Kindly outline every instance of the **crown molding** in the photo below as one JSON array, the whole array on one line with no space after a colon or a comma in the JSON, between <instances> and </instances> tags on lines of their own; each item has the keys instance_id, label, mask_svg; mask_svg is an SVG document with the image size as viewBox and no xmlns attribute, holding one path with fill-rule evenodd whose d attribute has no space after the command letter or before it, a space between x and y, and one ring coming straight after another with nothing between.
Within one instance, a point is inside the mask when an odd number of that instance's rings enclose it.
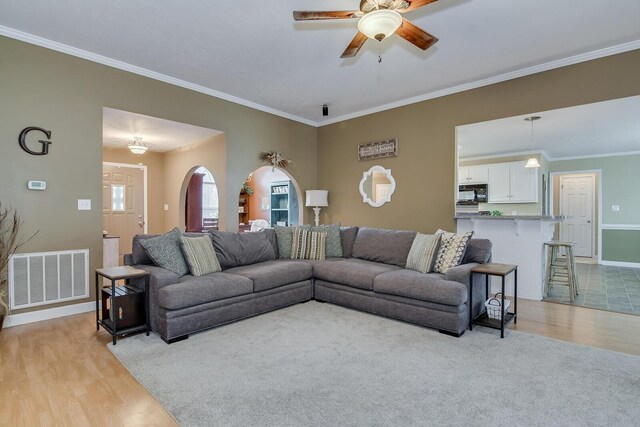
<instances>
[{"instance_id":1,"label":"crown molding","mask_svg":"<svg viewBox=\"0 0 640 427\"><path fill-rule=\"evenodd\" d=\"M510 80L533 74L625 52L640 49L640 40L625 43L569 57L475 81L447 88L398 101L320 121L311 120L256 103L242 98L140 67L91 52L8 27L0 25L0 35L60 52L153 79L225 100L271 114L315 127L319 127L408 105Z\"/></svg>"},{"instance_id":2,"label":"crown molding","mask_svg":"<svg viewBox=\"0 0 640 427\"><path fill-rule=\"evenodd\" d=\"M621 44L545 63L502 74L484 79L455 86L394 102L325 120L318 122L318 126L323 126L404 106L457 93L538 73L575 64L634 50L640 49L640 40L636 40L631 42Z\"/></svg>"},{"instance_id":3,"label":"crown molding","mask_svg":"<svg viewBox=\"0 0 640 427\"><path fill-rule=\"evenodd\" d=\"M556 161L576 160L585 159L599 158L610 157L615 157L632 155L636 155L640 154L640 151L628 151L624 152L620 152L597 154L589 155L585 155L571 156L563 157L549 158L549 161L555 162Z\"/></svg>"},{"instance_id":4,"label":"crown molding","mask_svg":"<svg viewBox=\"0 0 640 427\"><path fill-rule=\"evenodd\" d=\"M115 68L184 88L225 100L274 115L312 126L317 127L318 123L312 120L307 119L269 107L222 92L147 69L81 49L24 32L0 25L0 35L60 52Z\"/></svg>"}]
</instances>

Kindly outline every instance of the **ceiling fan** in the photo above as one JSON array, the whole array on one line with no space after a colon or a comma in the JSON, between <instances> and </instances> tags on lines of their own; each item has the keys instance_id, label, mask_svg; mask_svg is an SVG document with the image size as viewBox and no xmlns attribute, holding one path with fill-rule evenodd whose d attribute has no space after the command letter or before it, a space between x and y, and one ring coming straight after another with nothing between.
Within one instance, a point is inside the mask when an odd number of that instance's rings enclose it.
<instances>
[{"instance_id":1,"label":"ceiling fan","mask_svg":"<svg viewBox=\"0 0 640 427\"><path fill-rule=\"evenodd\" d=\"M341 56L341 58L354 57L368 38L380 41L394 33L423 50L427 49L439 40L413 24L400 15L433 3L438 0L360 0L360 10L346 11L294 11L293 16L296 21L336 19L352 19L359 18L358 25L358 32Z\"/></svg>"}]
</instances>

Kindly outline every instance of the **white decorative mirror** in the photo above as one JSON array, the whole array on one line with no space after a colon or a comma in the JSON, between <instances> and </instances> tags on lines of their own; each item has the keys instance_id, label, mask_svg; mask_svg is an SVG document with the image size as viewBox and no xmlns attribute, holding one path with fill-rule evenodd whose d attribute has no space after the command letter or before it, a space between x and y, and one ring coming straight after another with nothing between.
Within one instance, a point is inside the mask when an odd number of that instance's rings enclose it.
<instances>
[{"instance_id":1,"label":"white decorative mirror","mask_svg":"<svg viewBox=\"0 0 640 427\"><path fill-rule=\"evenodd\" d=\"M384 204L391 201L391 197L395 190L396 185L395 180L391 174L391 170L383 168L382 166L377 165L372 167L367 171L363 172L363 176L359 186L359 191L363 198L363 203L367 203L373 207L380 207Z\"/></svg>"}]
</instances>

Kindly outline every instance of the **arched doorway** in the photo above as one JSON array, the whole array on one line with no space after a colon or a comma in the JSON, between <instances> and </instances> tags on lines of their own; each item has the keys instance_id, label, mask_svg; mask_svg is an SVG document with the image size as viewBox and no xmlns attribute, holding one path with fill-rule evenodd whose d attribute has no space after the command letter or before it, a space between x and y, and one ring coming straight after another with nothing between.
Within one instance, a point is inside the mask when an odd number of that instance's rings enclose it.
<instances>
[{"instance_id":1,"label":"arched doorway","mask_svg":"<svg viewBox=\"0 0 640 427\"><path fill-rule=\"evenodd\" d=\"M276 225L300 225L303 220L303 201L300 189L295 179L286 171L277 167L263 166L253 171L244 182L240 191L238 211L239 219L239 231L249 231L256 220L266 220L271 228Z\"/></svg>"},{"instance_id":2,"label":"arched doorway","mask_svg":"<svg viewBox=\"0 0 640 427\"><path fill-rule=\"evenodd\" d=\"M219 204L218 189L212 174L207 168L200 166L192 170L186 190L185 205L185 232L205 232L214 229L218 229L219 215Z\"/></svg>"}]
</instances>

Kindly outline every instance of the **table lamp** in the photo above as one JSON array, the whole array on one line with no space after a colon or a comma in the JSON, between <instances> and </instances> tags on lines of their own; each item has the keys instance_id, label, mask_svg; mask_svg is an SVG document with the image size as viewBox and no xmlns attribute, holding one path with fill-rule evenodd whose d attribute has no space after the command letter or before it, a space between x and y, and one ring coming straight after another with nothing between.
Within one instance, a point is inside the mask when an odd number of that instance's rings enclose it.
<instances>
[{"instance_id":1,"label":"table lamp","mask_svg":"<svg viewBox=\"0 0 640 427\"><path fill-rule=\"evenodd\" d=\"M328 194L328 190L306 190L306 207L312 207L315 214L315 226L319 226L319 216L321 208L329 205L327 200Z\"/></svg>"}]
</instances>

